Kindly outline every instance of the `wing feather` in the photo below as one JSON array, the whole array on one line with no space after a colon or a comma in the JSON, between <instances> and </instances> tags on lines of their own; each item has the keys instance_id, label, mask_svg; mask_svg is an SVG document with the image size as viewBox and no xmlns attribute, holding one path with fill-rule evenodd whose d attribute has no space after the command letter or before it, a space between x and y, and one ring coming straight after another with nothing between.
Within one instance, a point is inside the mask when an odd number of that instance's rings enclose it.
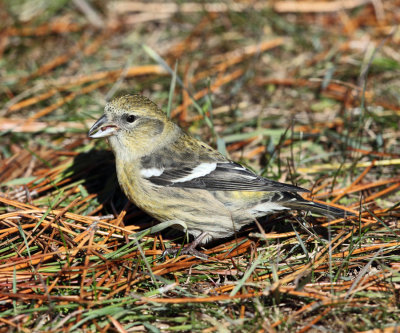
<instances>
[{"instance_id":1,"label":"wing feather","mask_svg":"<svg viewBox=\"0 0 400 333\"><path fill-rule=\"evenodd\" d=\"M204 162L194 165L189 163L185 164L165 166L160 167L159 172L155 171L153 167L151 172L142 171L142 175L150 175L146 178L155 185L199 189L203 189L213 191L271 191L276 192L280 191L301 192L309 192L308 190L292 185L281 183L258 176L248 169L232 161L227 160L225 161L212 161Z\"/></svg>"}]
</instances>

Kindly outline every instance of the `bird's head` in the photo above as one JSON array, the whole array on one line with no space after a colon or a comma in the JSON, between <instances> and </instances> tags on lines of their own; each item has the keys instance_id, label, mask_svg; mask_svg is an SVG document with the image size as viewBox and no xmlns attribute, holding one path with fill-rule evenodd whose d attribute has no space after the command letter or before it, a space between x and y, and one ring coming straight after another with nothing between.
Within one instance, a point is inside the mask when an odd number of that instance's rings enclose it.
<instances>
[{"instance_id":1,"label":"bird's head","mask_svg":"<svg viewBox=\"0 0 400 333\"><path fill-rule=\"evenodd\" d=\"M91 138L98 138L107 137L114 152L121 157L126 155L133 157L140 157L147 154L154 149L159 147L167 133L176 132L177 126L167 118L166 114L154 103L145 96L137 95L125 95L114 99L106 104L104 114L95 123L90 129L88 135Z\"/></svg>"}]
</instances>

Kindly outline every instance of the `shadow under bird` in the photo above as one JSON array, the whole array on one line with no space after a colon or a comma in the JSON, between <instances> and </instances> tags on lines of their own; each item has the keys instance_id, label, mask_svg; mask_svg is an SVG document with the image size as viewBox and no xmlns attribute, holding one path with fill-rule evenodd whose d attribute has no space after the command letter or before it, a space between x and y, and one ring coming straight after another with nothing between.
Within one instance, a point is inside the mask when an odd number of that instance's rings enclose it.
<instances>
[{"instance_id":1,"label":"shadow under bird","mask_svg":"<svg viewBox=\"0 0 400 333\"><path fill-rule=\"evenodd\" d=\"M88 134L90 138L98 138L107 137L115 156L118 181L126 196L141 209L160 221L178 220L186 224L188 233L195 237L194 242L182 251L186 253L199 254L195 249L197 245L215 239L229 237L246 225L263 216L285 210L306 210L320 214L338 217L353 216L353 213L304 199L297 192L310 192L299 187L274 181L257 175L241 165L228 159L213 148L187 134L176 124L154 103L146 97L136 94L116 98L106 104L104 114L91 128Z\"/></svg>"}]
</instances>

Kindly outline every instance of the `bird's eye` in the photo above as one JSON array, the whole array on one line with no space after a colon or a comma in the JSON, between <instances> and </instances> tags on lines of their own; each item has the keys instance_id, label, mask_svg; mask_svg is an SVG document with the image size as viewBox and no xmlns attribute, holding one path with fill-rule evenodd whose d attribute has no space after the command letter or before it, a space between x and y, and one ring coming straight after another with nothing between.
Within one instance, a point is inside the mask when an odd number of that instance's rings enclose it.
<instances>
[{"instance_id":1,"label":"bird's eye","mask_svg":"<svg viewBox=\"0 0 400 333\"><path fill-rule=\"evenodd\" d=\"M133 123L135 121L136 117L133 115L129 115L126 117L126 121L129 123Z\"/></svg>"}]
</instances>

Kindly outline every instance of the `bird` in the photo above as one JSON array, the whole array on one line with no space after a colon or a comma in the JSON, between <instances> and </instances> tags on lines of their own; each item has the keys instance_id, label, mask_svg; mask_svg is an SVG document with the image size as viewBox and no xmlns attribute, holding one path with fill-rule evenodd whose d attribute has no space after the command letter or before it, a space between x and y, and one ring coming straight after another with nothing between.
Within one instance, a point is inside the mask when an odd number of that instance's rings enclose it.
<instances>
[{"instance_id":1,"label":"bird","mask_svg":"<svg viewBox=\"0 0 400 333\"><path fill-rule=\"evenodd\" d=\"M188 134L169 118L165 112L148 98L140 94L128 94L117 97L106 103L103 115L93 124L88 133L89 138L106 138L115 156L117 176L121 188L129 200L142 210L159 221L181 221L186 225L188 233L195 238L181 253L198 254L196 247L217 239L231 237L244 226L253 222L258 218L274 213L290 210L305 210L328 216L339 217L354 216L352 212L304 199L299 193L311 191L294 185L282 183L259 176L249 169L229 159L212 147ZM182 224L178 224L174 227L182 230Z\"/></svg>"}]
</instances>

